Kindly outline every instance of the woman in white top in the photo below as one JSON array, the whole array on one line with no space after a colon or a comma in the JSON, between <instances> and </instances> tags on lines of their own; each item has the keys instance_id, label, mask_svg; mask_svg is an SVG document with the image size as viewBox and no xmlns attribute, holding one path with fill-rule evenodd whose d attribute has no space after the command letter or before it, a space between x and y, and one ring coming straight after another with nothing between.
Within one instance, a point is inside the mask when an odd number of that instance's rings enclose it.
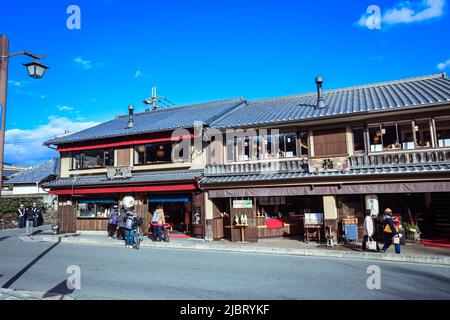
<instances>
[{"instance_id":1,"label":"woman in white top","mask_svg":"<svg viewBox=\"0 0 450 320\"><path fill-rule=\"evenodd\" d=\"M369 239L369 237L372 237L374 233L374 224L373 220L371 216L371 210L369 209L365 211L364 230L364 235L363 239L362 248L363 251L366 250L366 244ZM377 244L377 251L379 251L378 242Z\"/></svg>"}]
</instances>

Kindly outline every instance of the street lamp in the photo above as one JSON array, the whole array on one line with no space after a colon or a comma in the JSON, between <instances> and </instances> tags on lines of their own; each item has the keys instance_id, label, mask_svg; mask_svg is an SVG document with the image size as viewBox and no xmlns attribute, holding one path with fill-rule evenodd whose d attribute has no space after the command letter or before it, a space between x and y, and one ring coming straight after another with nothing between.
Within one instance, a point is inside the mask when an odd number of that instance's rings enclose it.
<instances>
[{"instance_id":1,"label":"street lamp","mask_svg":"<svg viewBox=\"0 0 450 320\"><path fill-rule=\"evenodd\" d=\"M29 76L36 79L42 78L45 72L48 67L41 64L36 60L34 62L26 63L22 64L27 68Z\"/></svg>"},{"instance_id":2,"label":"street lamp","mask_svg":"<svg viewBox=\"0 0 450 320\"><path fill-rule=\"evenodd\" d=\"M24 64L28 71L29 76L36 79L42 78L45 72L48 67L38 62L38 60L45 58L45 56L38 56L32 53L26 51L22 51L11 54L9 52L9 39L4 35L0 35L0 101L1 115L0 138L0 198L1 196L3 172L4 151L4 147L6 124L6 100L7 94L8 72L8 64L9 58L19 55L25 55L36 59L32 62Z\"/></svg>"}]
</instances>

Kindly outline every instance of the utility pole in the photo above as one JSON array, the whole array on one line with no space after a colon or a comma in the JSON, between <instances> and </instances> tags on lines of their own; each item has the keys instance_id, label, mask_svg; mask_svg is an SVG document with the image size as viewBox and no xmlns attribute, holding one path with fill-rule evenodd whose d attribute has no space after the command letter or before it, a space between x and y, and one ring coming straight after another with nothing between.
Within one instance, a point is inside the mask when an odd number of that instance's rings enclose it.
<instances>
[{"instance_id":1,"label":"utility pole","mask_svg":"<svg viewBox=\"0 0 450 320\"><path fill-rule=\"evenodd\" d=\"M32 53L25 51L9 54L9 39L4 35L0 35L0 100L1 116L0 139L0 196L1 198L4 158L4 149L6 125L6 115L7 95L8 73L8 66L9 58L19 55L25 55L34 58L35 62L26 63L23 65L27 68L29 76L36 79L42 78L45 72L48 67L39 63L38 60L46 57L44 56L38 56Z\"/></svg>"},{"instance_id":2,"label":"utility pole","mask_svg":"<svg viewBox=\"0 0 450 320\"><path fill-rule=\"evenodd\" d=\"M6 123L6 108L8 73L9 44L9 40L6 36L2 35L0 37L0 103L1 111L0 144L0 198L1 196L2 184L3 180L4 148L5 137Z\"/></svg>"}]
</instances>

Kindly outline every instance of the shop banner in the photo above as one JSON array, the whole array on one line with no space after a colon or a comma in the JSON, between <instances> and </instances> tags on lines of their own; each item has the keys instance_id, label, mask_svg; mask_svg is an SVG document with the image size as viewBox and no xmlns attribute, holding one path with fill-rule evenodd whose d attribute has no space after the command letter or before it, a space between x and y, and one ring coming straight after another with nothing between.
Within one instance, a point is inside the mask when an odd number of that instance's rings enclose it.
<instances>
[{"instance_id":1,"label":"shop banner","mask_svg":"<svg viewBox=\"0 0 450 320\"><path fill-rule=\"evenodd\" d=\"M252 200L233 200L233 208L237 209L252 208L253 208L253 204Z\"/></svg>"}]
</instances>

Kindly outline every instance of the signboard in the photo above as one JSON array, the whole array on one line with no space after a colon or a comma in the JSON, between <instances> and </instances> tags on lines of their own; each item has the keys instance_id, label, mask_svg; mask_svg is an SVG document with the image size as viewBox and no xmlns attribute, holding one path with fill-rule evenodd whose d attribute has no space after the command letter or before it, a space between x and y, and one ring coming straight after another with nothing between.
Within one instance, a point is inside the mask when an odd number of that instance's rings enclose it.
<instances>
[{"instance_id":1,"label":"signboard","mask_svg":"<svg viewBox=\"0 0 450 320\"><path fill-rule=\"evenodd\" d=\"M132 175L131 168L126 166L123 167L116 167L108 168L107 171L107 175L108 179L130 178L132 177Z\"/></svg>"},{"instance_id":2,"label":"signboard","mask_svg":"<svg viewBox=\"0 0 450 320\"><path fill-rule=\"evenodd\" d=\"M318 172L327 172L346 171L350 170L347 157L329 157L327 158L314 158L308 160L309 172L313 173Z\"/></svg>"},{"instance_id":3,"label":"signboard","mask_svg":"<svg viewBox=\"0 0 450 320\"><path fill-rule=\"evenodd\" d=\"M233 208L237 209L252 208L253 208L253 203L251 199L249 200L233 200Z\"/></svg>"},{"instance_id":4,"label":"signboard","mask_svg":"<svg viewBox=\"0 0 450 320\"><path fill-rule=\"evenodd\" d=\"M323 224L324 213L304 213L305 217L304 224L307 225L318 225Z\"/></svg>"}]
</instances>

